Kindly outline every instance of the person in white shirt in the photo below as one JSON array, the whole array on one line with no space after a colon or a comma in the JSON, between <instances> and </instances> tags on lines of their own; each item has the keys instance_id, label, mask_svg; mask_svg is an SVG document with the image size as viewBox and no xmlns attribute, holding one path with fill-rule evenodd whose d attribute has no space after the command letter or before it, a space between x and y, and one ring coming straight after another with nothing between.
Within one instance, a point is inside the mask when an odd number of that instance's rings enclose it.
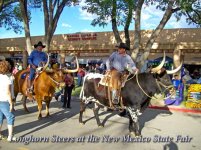
<instances>
[{"instance_id":1,"label":"person in white shirt","mask_svg":"<svg viewBox=\"0 0 201 150\"><path fill-rule=\"evenodd\" d=\"M0 61L0 94L1 92L0 97L0 138L2 138L1 132L1 128L3 123L4 116L7 120L8 128L8 136L7 141L12 141L16 139L13 136L13 129L15 118L14 114L12 113L13 107L12 99L11 88L12 82L10 78L7 74L9 73L10 68L10 64L6 61Z\"/></svg>"}]
</instances>

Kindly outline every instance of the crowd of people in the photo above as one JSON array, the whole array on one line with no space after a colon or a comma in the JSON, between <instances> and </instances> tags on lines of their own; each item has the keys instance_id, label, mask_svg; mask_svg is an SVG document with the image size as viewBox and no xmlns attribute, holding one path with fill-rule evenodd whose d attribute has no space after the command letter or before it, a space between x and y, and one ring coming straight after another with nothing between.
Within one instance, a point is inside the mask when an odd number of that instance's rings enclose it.
<instances>
[{"instance_id":1,"label":"crowd of people","mask_svg":"<svg viewBox=\"0 0 201 150\"><path fill-rule=\"evenodd\" d=\"M81 87L83 83L83 79L86 74L91 73L107 74L108 72L112 76L110 82L113 85L112 90L112 100L111 104L119 105L119 97L118 93L120 86L119 87L120 76L125 69L130 70L133 74L139 71L135 64L130 55L127 54L127 50L129 50L125 43L120 43L117 47L117 51L115 51L110 55L105 64L102 62L100 63L88 64L84 67L80 67L76 74L69 73L65 74L64 80L65 84L65 89L56 89L55 94L55 99L58 100L59 96L63 95L62 99L63 105L61 106L65 109L66 108L71 108L71 97L73 89L77 87ZM14 79L13 76L15 74L20 70L22 70L22 63L17 62L16 64L9 60L2 60L0 63L0 84L0 92L3 94L0 94L0 139L4 137L1 134L1 128L4 118L8 119L7 120L8 128L8 136L6 140L11 141L15 139L13 135L13 129L15 117L13 111L13 107L12 100L14 99L13 82ZM32 82L34 78L35 74L37 68L41 62L45 64L47 61L47 55L41 50L46 47L41 43L43 42L39 42L34 45L34 49L30 55L28 61L30 69L30 73L28 85L28 92L32 93ZM60 68L60 63L51 64L51 68ZM192 82L193 79L185 79L191 75L187 74L183 78L188 82ZM175 76L173 81L176 87L178 86L177 77ZM196 77L197 82L201 82L200 74L198 79L198 74L194 73ZM77 77L77 84L76 86L75 77ZM72 67L73 63L69 65Z\"/></svg>"}]
</instances>

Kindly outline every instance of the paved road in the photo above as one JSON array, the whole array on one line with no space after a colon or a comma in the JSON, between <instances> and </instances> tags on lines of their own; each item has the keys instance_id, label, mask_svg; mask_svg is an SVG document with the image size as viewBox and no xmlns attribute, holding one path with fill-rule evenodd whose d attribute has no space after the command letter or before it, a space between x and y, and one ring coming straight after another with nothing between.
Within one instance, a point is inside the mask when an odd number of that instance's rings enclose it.
<instances>
[{"instance_id":1,"label":"paved road","mask_svg":"<svg viewBox=\"0 0 201 150\"><path fill-rule=\"evenodd\" d=\"M41 120L37 120L37 104L29 102L27 105L31 113L25 113L19 100L17 103L16 109L15 134L19 141L15 143L8 143L6 140L0 141L0 149L10 150L14 149L19 150L32 150L47 149L51 150L70 149L76 150L77 149L92 150L114 149L116 150L123 149L158 150L175 150L179 149L184 150L201 150L201 128L200 130L201 122L201 114L197 114L174 112L152 109L147 109L144 114L140 118L140 126L142 129L142 133L143 137L138 139L131 136L129 136L128 127L128 119L120 117L116 114L102 111L100 116L101 120L105 122L105 127L103 128L97 127L93 114L91 109L87 109L84 118L88 122L83 126L78 123L79 111L79 101L75 99L72 103L72 109L61 109L61 103L54 100L52 102L50 112L51 116L48 118L44 118ZM3 129L3 134L7 135L6 122L4 122ZM45 111L43 111L43 115L45 115Z\"/></svg>"}]
</instances>

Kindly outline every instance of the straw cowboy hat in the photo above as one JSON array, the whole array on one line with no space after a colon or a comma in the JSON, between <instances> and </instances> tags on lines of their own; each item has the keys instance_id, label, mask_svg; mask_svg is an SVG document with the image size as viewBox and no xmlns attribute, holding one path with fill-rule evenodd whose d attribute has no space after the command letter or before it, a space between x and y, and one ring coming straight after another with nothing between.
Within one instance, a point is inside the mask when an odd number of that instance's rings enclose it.
<instances>
[{"instance_id":1,"label":"straw cowboy hat","mask_svg":"<svg viewBox=\"0 0 201 150\"><path fill-rule=\"evenodd\" d=\"M47 46L43 45L41 41L39 41L38 44L35 44L34 47L35 48L39 47L37 46L42 46L44 48Z\"/></svg>"}]
</instances>

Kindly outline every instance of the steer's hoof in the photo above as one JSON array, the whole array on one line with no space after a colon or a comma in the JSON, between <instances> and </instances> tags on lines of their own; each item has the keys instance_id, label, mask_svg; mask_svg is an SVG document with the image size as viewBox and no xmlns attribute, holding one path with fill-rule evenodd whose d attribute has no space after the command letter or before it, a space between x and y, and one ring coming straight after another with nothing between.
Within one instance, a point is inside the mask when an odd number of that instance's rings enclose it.
<instances>
[{"instance_id":1,"label":"steer's hoof","mask_svg":"<svg viewBox=\"0 0 201 150\"><path fill-rule=\"evenodd\" d=\"M38 120L41 120L42 119L42 115L39 115L38 118Z\"/></svg>"},{"instance_id":2,"label":"steer's hoof","mask_svg":"<svg viewBox=\"0 0 201 150\"><path fill-rule=\"evenodd\" d=\"M103 124L99 124L98 127L103 128L105 126Z\"/></svg>"},{"instance_id":3,"label":"steer's hoof","mask_svg":"<svg viewBox=\"0 0 201 150\"><path fill-rule=\"evenodd\" d=\"M86 124L83 122L79 122L80 125L84 126Z\"/></svg>"},{"instance_id":4,"label":"steer's hoof","mask_svg":"<svg viewBox=\"0 0 201 150\"><path fill-rule=\"evenodd\" d=\"M138 132L138 134L134 132L130 132L130 135L136 137L141 137L141 136Z\"/></svg>"}]
</instances>

